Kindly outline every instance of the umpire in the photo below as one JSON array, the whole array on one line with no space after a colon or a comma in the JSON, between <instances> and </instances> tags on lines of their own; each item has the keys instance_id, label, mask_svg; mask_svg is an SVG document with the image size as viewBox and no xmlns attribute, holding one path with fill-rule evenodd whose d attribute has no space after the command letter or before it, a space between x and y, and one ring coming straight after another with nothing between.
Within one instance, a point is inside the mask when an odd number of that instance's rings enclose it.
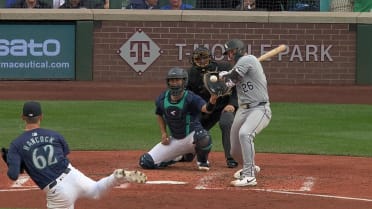
<instances>
[{"instance_id":1,"label":"umpire","mask_svg":"<svg viewBox=\"0 0 372 209\"><path fill-rule=\"evenodd\" d=\"M214 111L210 114L202 113L201 122L202 126L207 130L209 130L218 122L221 130L222 138L222 142L224 150L226 162L228 168L234 168L238 166L238 163L231 157L230 152L230 134L231 126L233 122L236 110L238 106L237 101L236 91L234 89L231 95L222 96L218 98ZM218 63L214 61L209 50L205 47L202 46L195 49L192 54L191 61L192 67L189 69L188 74L189 81L186 88L192 91L202 97L207 102L211 96L209 92L205 87L203 81L204 74L208 72L215 71L226 71L230 70L232 66L227 62L222 62Z\"/></svg>"}]
</instances>

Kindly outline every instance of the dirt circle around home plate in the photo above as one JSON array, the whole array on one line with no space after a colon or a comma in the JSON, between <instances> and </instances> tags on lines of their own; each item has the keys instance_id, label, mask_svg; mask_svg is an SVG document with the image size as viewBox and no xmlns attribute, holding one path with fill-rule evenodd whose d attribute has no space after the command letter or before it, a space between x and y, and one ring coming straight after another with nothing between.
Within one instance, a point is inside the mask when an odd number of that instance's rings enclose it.
<instances>
[{"instance_id":1,"label":"dirt circle around home plate","mask_svg":"<svg viewBox=\"0 0 372 209\"><path fill-rule=\"evenodd\" d=\"M124 184L113 189L100 200L79 199L74 208L121 208L152 209L156 208L183 209L188 208L197 209L212 208L216 209L235 208L262 208L311 209L318 208L327 209L372 208L372 158L361 157L306 155L257 153L255 162L263 168L257 176L258 185L254 187L235 188L228 185L236 169L227 169L222 152L212 152L210 156L211 170L207 172L197 171L195 162L187 163L178 163L165 169L155 170L143 170L138 167L138 158L144 151L73 151L70 155L70 159L73 165L87 175L96 180L110 174L114 168L138 169L144 171L148 176L148 184ZM0 99L19 100L124 100L153 100L164 87L161 83L144 85L103 82L39 81L1 81L0 86ZM300 102L372 104L372 87L368 86L269 86L271 102ZM25 175L21 176L20 181L12 182L6 177L6 167L5 163L0 163L0 208L46 208L45 194Z\"/></svg>"}]
</instances>

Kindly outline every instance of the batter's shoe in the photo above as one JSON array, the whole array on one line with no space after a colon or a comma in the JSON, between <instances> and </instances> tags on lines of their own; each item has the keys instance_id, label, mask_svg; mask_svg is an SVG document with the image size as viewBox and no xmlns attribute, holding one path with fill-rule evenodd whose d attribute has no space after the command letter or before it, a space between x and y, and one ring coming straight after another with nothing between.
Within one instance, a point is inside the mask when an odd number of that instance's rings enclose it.
<instances>
[{"instance_id":1,"label":"batter's shoe","mask_svg":"<svg viewBox=\"0 0 372 209\"><path fill-rule=\"evenodd\" d=\"M210 167L209 166L209 162L197 162L198 170L205 171L209 171Z\"/></svg>"},{"instance_id":2,"label":"batter's shoe","mask_svg":"<svg viewBox=\"0 0 372 209\"><path fill-rule=\"evenodd\" d=\"M230 184L233 186L238 187L249 186L253 186L257 185L257 182L255 177L243 177L243 178L232 181L231 182Z\"/></svg>"},{"instance_id":3,"label":"batter's shoe","mask_svg":"<svg viewBox=\"0 0 372 209\"><path fill-rule=\"evenodd\" d=\"M240 179L241 178L242 170L241 168L240 170L236 171L233 176L235 179ZM259 166L255 165L254 167L256 175L257 174L261 171L259 170L261 170Z\"/></svg>"},{"instance_id":4,"label":"batter's shoe","mask_svg":"<svg viewBox=\"0 0 372 209\"><path fill-rule=\"evenodd\" d=\"M227 157L226 164L227 162L227 167L230 168L234 168L238 166L238 162L236 162L233 158L229 157L228 159Z\"/></svg>"},{"instance_id":5,"label":"batter's shoe","mask_svg":"<svg viewBox=\"0 0 372 209\"><path fill-rule=\"evenodd\" d=\"M135 170L136 171L129 171L122 169L117 169L114 171L114 175L116 179L120 180L124 180L128 182L135 183L145 183L147 179L147 176L143 173L139 171Z\"/></svg>"}]
</instances>

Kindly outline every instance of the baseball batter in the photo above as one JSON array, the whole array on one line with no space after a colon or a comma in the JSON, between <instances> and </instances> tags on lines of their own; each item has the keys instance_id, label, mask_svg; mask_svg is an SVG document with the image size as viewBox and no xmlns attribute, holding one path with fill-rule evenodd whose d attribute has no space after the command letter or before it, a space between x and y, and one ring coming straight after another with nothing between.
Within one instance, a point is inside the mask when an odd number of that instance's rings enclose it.
<instances>
[{"instance_id":1,"label":"baseball batter","mask_svg":"<svg viewBox=\"0 0 372 209\"><path fill-rule=\"evenodd\" d=\"M70 152L69 147L63 136L54 131L39 127L43 117L40 102L31 101L24 103L22 118L25 122L25 131L12 142L6 156L6 161L8 166L8 170L7 174L10 179L17 180L21 170L21 164L23 164L25 170L38 187L46 192L47 206L50 209L62 208L73 209L75 201L81 197L97 199L110 188L125 181L143 183L146 181L146 176L142 173L138 171L128 171L121 169L116 169L112 174L97 181L92 180L77 169L72 166L67 156Z\"/></svg>"},{"instance_id":2,"label":"baseball batter","mask_svg":"<svg viewBox=\"0 0 372 209\"><path fill-rule=\"evenodd\" d=\"M211 137L208 131L204 129L200 121L200 112L211 113L216 105L217 96L212 96L208 103L199 96L190 91L185 89L188 79L188 73L182 68L175 67L170 69L167 75L166 81L168 89L160 94L156 100L156 110L157 120L160 128L161 136L161 142L156 145L147 153L143 154L140 158L139 163L142 168L149 169L153 169L166 167L178 161L183 161L192 162L196 153L198 170L208 171L210 166L208 160L208 156L212 146ZM170 134L166 131L168 127Z\"/></svg>"},{"instance_id":3,"label":"baseball batter","mask_svg":"<svg viewBox=\"0 0 372 209\"><path fill-rule=\"evenodd\" d=\"M234 186L253 186L257 184L255 176L256 167L255 164L255 157L254 138L269 124L272 115L270 107L266 76L265 75L261 64L255 56L247 54L245 45L240 39L233 39L226 42L224 46L225 50L224 54L236 65L228 72L222 72L219 74L221 78L225 80L227 86L236 86L239 107L237 111L232 125L230 138L231 142L231 153L234 158L243 163L243 168L234 174L235 180L230 183Z\"/></svg>"}]
</instances>

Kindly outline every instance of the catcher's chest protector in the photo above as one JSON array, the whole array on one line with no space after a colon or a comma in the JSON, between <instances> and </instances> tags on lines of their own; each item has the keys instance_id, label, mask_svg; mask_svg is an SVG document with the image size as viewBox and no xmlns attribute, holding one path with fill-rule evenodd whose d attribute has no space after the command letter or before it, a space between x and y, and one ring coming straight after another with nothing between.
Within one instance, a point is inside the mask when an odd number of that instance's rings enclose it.
<instances>
[{"instance_id":1,"label":"catcher's chest protector","mask_svg":"<svg viewBox=\"0 0 372 209\"><path fill-rule=\"evenodd\" d=\"M190 132L190 115L186 113L185 103L188 93L186 90L181 100L176 103L170 103L169 100L170 96L168 90L165 95L164 101L163 106L164 104L164 116L171 133L172 136L177 139L182 139L186 137Z\"/></svg>"}]
</instances>

